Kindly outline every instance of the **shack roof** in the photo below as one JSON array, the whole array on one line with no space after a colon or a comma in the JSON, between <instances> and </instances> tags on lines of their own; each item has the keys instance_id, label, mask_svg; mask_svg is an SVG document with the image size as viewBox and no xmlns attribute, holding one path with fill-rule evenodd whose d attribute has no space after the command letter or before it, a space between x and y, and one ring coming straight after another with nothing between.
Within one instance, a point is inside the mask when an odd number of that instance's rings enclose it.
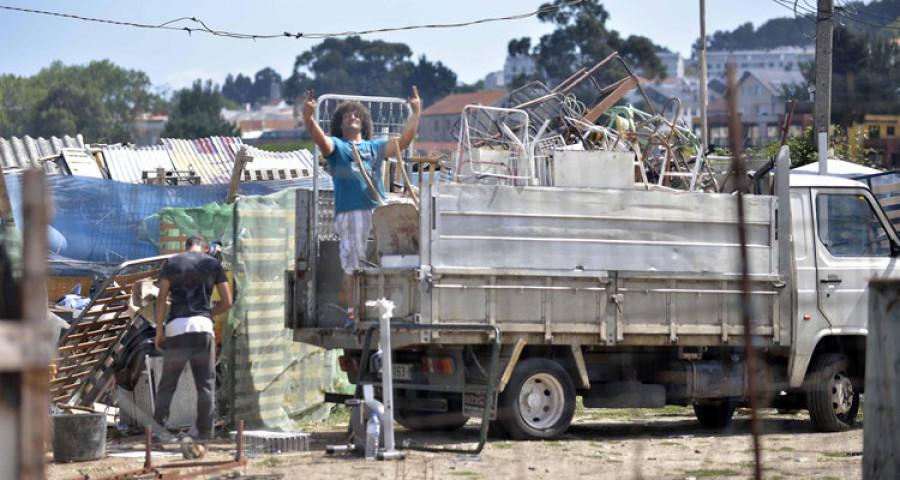
<instances>
[{"instance_id":1,"label":"shack roof","mask_svg":"<svg viewBox=\"0 0 900 480\"><path fill-rule=\"evenodd\" d=\"M472 104L490 105L507 95L509 92L505 90L493 90L468 93L453 94L446 97L425 109L421 115L435 115L460 114L465 106Z\"/></svg>"}]
</instances>

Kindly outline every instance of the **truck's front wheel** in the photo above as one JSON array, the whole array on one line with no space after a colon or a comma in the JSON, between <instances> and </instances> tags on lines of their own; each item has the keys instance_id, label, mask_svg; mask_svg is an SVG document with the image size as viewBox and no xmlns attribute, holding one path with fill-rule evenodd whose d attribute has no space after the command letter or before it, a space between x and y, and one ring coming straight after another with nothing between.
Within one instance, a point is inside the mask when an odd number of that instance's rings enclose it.
<instances>
[{"instance_id":1,"label":"truck's front wheel","mask_svg":"<svg viewBox=\"0 0 900 480\"><path fill-rule=\"evenodd\" d=\"M506 432L514 439L548 439L560 435L568 428L574 415L575 407L575 389L574 384L568 373L557 363L543 358L532 358L520 362L515 368L508 384L498 400L498 421Z\"/></svg>"},{"instance_id":2,"label":"truck's front wheel","mask_svg":"<svg viewBox=\"0 0 900 480\"><path fill-rule=\"evenodd\" d=\"M845 355L829 353L815 356L807 382L807 402L811 420L813 424L818 430L829 432L845 431L851 428L855 424L860 402L859 394L850 377L850 361Z\"/></svg>"}]
</instances>

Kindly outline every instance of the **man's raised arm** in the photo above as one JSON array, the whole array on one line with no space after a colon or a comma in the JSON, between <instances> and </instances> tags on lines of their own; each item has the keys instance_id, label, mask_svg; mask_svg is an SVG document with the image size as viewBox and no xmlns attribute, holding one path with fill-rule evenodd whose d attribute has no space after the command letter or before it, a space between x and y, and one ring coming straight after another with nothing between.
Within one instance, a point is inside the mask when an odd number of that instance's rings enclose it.
<instances>
[{"instance_id":1,"label":"man's raised arm","mask_svg":"<svg viewBox=\"0 0 900 480\"><path fill-rule=\"evenodd\" d=\"M330 137L326 135L322 129L314 119L313 117L316 106L316 102L313 96L313 90L308 90L303 101L303 108L302 112L304 124L312 140L318 147L323 157L328 157L334 151L334 145Z\"/></svg>"},{"instance_id":2,"label":"man's raised arm","mask_svg":"<svg viewBox=\"0 0 900 480\"><path fill-rule=\"evenodd\" d=\"M398 141L401 150L409 146L415 137L417 130L420 116L421 104L416 85L412 89L413 95L408 101L412 111L409 121ZM390 141L385 146L385 157L394 157L398 154L394 142Z\"/></svg>"}]
</instances>

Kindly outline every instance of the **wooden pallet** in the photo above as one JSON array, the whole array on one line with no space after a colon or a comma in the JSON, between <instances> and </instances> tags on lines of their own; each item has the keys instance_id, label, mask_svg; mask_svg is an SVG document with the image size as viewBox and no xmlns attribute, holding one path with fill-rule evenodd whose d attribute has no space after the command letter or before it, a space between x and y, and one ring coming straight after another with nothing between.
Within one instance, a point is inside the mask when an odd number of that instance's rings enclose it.
<instances>
[{"instance_id":1,"label":"wooden pallet","mask_svg":"<svg viewBox=\"0 0 900 480\"><path fill-rule=\"evenodd\" d=\"M111 368L123 346L123 342L133 334L137 326L132 307L132 288L138 282L156 275L170 254L122 263L107 279L58 344L58 357L51 362L56 366L56 374L50 383L50 391L53 404L60 403L70 405L91 406L94 402L104 400L113 383L113 373ZM140 301L135 307L142 308L150 301Z\"/></svg>"}]
</instances>

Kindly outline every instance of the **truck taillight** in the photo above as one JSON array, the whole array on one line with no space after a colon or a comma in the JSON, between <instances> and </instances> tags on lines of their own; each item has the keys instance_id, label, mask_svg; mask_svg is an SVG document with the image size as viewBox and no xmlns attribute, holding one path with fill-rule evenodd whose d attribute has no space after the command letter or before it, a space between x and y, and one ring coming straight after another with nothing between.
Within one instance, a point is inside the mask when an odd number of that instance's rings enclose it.
<instances>
[{"instance_id":1,"label":"truck taillight","mask_svg":"<svg viewBox=\"0 0 900 480\"><path fill-rule=\"evenodd\" d=\"M423 368L426 373L433 374L452 374L454 369L454 363L452 357L424 357L422 360Z\"/></svg>"},{"instance_id":2,"label":"truck taillight","mask_svg":"<svg viewBox=\"0 0 900 480\"><path fill-rule=\"evenodd\" d=\"M341 371L346 372L355 372L359 370L359 359L355 357L342 356L338 357L340 367Z\"/></svg>"}]
</instances>

